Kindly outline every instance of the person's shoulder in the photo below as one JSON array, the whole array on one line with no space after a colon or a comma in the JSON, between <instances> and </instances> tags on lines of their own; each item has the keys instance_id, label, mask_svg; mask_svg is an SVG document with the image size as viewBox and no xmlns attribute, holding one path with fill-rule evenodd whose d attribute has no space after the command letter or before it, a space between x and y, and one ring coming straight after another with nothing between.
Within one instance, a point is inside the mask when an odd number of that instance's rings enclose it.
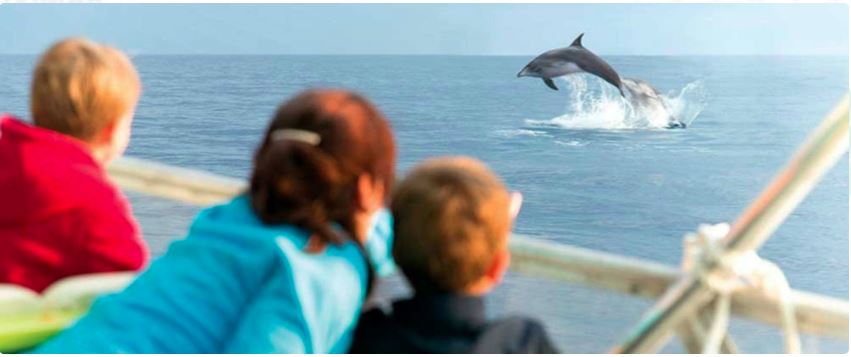
<instances>
[{"instance_id":1,"label":"person's shoulder","mask_svg":"<svg viewBox=\"0 0 851 357\"><path fill-rule=\"evenodd\" d=\"M497 353L558 353L552 343L544 325L538 320L533 318L522 316L510 316L492 321L481 335L477 344L476 349L482 352Z\"/></svg>"},{"instance_id":2,"label":"person's shoulder","mask_svg":"<svg viewBox=\"0 0 851 357\"><path fill-rule=\"evenodd\" d=\"M68 182L75 192L68 195L67 199L73 200L83 218L93 225L110 227L111 230L119 227L131 236L136 237L140 235L138 224L133 215L131 205L128 199L99 166L94 166L84 163L80 163L70 166L66 171Z\"/></svg>"},{"instance_id":3,"label":"person's shoulder","mask_svg":"<svg viewBox=\"0 0 851 357\"><path fill-rule=\"evenodd\" d=\"M105 169L85 152L69 150L63 154L51 155L42 155L47 157L42 157L31 162L35 166L44 168L37 174L28 169L31 177L35 176L34 182L42 186L44 190L50 191L45 193L58 199L71 201L80 207L97 215L116 213L123 215L130 215L130 202L114 182L109 177ZM62 190L52 189L48 187L62 187Z\"/></svg>"},{"instance_id":4,"label":"person's shoulder","mask_svg":"<svg viewBox=\"0 0 851 357\"><path fill-rule=\"evenodd\" d=\"M367 336L388 326L392 323L391 312L386 306L375 306L362 312L359 318L356 329L356 335L361 334Z\"/></svg>"},{"instance_id":5,"label":"person's shoulder","mask_svg":"<svg viewBox=\"0 0 851 357\"><path fill-rule=\"evenodd\" d=\"M392 333L392 323L391 312L384 306L376 306L365 311L361 314L357 323L349 353L381 353L387 346L388 341L393 340Z\"/></svg>"}]
</instances>

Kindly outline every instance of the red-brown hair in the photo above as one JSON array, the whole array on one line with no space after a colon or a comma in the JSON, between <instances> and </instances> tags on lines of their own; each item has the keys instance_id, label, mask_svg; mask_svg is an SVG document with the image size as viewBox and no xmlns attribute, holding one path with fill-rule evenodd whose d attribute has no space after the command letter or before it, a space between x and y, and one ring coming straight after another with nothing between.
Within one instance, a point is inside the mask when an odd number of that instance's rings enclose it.
<instances>
[{"instance_id":1,"label":"red-brown hair","mask_svg":"<svg viewBox=\"0 0 851 357\"><path fill-rule=\"evenodd\" d=\"M327 243L342 243L346 239L331 228L330 223L335 221L352 237L357 237L353 222L358 175L368 174L375 180L382 181L388 194L393 183L396 151L393 135L389 124L382 114L368 101L360 95L342 90L310 90L302 93L282 105L277 111L254 158L254 168L250 184L250 196L253 209L265 224L292 224L308 230ZM281 129L296 129L317 133L320 139L317 145L295 140L275 140L273 133Z\"/></svg>"}]
</instances>

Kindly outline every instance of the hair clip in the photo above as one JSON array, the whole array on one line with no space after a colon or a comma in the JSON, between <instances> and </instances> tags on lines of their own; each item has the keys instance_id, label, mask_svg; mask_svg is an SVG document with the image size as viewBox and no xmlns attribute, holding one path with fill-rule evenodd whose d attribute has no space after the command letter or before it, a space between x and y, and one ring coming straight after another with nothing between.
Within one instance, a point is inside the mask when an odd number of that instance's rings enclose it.
<instances>
[{"instance_id":1,"label":"hair clip","mask_svg":"<svg viewBox=\"0 0 851 357\"><path fill-rule=\"evenodd\" d=\"M297 129L275 129L270 135L271 141L277 141L288 140L301 142L310 145L315 146L319 144L321 140L320 135L314 132Z\"/></svg>"}]
</instances>

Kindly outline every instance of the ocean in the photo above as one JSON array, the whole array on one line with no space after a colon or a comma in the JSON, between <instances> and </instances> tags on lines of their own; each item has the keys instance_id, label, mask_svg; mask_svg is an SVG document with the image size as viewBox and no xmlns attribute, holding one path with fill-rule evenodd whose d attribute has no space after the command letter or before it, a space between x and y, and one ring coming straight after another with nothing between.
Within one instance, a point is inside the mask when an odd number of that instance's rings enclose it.
<instances>
[{"instance_id":1,"label":"ocean","mask_svg":"<svg viewBox=\"0 0 851 357\"><path fill-rule=\"evenodd\" d=\"M376 103L392 123L399 149L399 175L424 158L445 155L469 155L485 161L513 189L524 193L524 204L514 232L556 242L678 265L681 259L682 237L702 223L732 222L788 160L799 144L849 89L847 57L761 57L757 56L693 57L604 56L623 77L644 79L663 93L673 113L691 125L685 130L662 130L659 120L638 114L623 105L615 89L593 76L576 75L557 80L560 91L549 90L539 79L515 77L532 56L167 56L141 55L134 58L145 87L136 113L128 155L247 179L253 153L275 109L283 101L305 88L341 87L358 91ZM488 300L489 313L494 316L521 313L542 320L563 352L605 352L620 341L653 301L512 273ZM794 288L848 300L849 172L847 153L761 250L760 255L780 265ZM163 254L169 242L181 238L199 208L129 193L153 255ZM0 56L0 110L28 118L29 79L35 56ZM730 333L743 352L781 352L783 343L779 329L734 318ZM802 342L805 352L847 352L848 343L805 335ZM676 338L663 351L682 352Z\"/></svg>"}]
</instances>

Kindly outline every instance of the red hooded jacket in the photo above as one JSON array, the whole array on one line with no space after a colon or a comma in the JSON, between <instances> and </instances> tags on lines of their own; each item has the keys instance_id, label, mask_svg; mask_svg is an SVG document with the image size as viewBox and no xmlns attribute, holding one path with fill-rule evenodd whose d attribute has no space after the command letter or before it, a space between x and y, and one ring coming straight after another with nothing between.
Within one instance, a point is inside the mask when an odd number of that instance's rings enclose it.
<instances>
[{"instance_id":1,"label":"red hooded jacket","mask_svg":"<svg viewBox=\"0 0 851 357\"><path fill-rule=\"evenodd\" d=\"M148 254L137 223L133 217L128 200L109 180L104 170L80 141L53 131L29 125L7 115L0 115L0 282L17 284L40 292L57 280L69 276L99 272L137 270L144 266Z\"/></svg>"}]
</instances>

